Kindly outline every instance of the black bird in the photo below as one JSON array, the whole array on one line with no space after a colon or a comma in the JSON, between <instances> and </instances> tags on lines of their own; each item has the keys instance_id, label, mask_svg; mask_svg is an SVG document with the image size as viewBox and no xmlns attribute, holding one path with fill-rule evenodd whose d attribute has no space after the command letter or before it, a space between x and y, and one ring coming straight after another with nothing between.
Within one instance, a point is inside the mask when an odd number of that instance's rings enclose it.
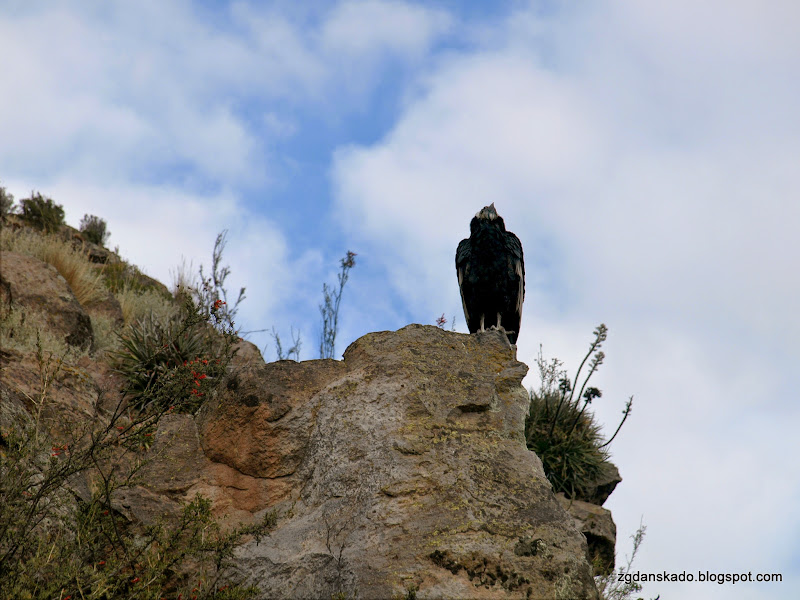
<instances>
[{"instance_id":1,"label":"black bird","mask_svg":"<svg viewBox=\"0 0 800 600\"><path fill-rule=\"evenodd\" d=\"M470 223L470 237L461 241L458 246L455 259L458 279L467 326L471 334L493 327L504 329L510 342L515 345L518 336L524 297L524 267L522 246L517 236L505 229L505 224L492 203L477 213Z\"/></svg>"}]
</instances>

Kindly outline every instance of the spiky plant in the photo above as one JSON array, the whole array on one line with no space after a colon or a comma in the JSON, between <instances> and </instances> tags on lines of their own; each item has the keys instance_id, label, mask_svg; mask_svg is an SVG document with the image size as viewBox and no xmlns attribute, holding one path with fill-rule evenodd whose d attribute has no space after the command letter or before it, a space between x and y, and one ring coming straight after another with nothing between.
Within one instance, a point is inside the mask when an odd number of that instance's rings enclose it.
<instances>
[{"instance_id":1,"label":"spiky plant","mask_svg":"<svg viewBox=\"0 0 800 600\"><path fill-rule=\"evenodd\" d=\"M601 446L603 442L600 426L594 422L591 413L581 412L575 403L563 403L562 393L558 392L541 395L532 392L529 416L526 423L527 446L536 453L542 461L544 470L555 492L564 492L565 496L572 498L586 493L593 482L600 476L604 462L608 460L608 455ZM559 412L558 405L563 404Z\"/></svg>"},{"instance_id":2,"label":"spiky plant","mask_svg":"<svg viewBox=\"0 0 800 600\"><path fill-rule=\"evenodd\" d=\"M616 436L631 411L632 398L627 402L623 418L614 434L608 441L604 441L599 424L595 423L593 414L586 409L596 399L602 396L600 389L586 385L604 360L604 354L600 349L607 336L607 327L602 324L594 330L595 337L573 380L568 377L559 360L545 361L540 350L537 360L541 381L540 390L530 392L530 408L525 428L527 446L538 455L542 462L545 473L556 492L563 492L567 498L586 497L600 476L609 457L607 447ZM589 369L579 389L580 374L589 360Z\"/></svg>"},{"instance_id":3,"label":"spiky plant","mask_svg":"<svg viewBox=\"0 0 800 600\"><path fill-rule=\"evenodd\" d=\"M191 377L199 371L185 368L191 364L204 364L203 380L206 375L210 356L212 369L218 357L214 353L215 342L209 334L208 328L198 322L197 316L183 311L178 317L162 322L152 315L139 320L119 336L120 350L113 352L117 371L125 376L127 383L125 390L132 407L140 410L151 407L160 408L183 401L191 389ZM196 407L196 403L183 403L179 404L190 412Z\"/></svg>"}]
</instances>

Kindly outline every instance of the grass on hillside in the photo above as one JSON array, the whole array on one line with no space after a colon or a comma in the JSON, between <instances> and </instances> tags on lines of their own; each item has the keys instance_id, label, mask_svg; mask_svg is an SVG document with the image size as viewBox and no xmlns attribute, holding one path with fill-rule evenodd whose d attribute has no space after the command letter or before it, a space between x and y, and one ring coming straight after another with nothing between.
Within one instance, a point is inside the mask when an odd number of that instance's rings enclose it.
<instances>
[{"instance_id":1,"label":"grass on hillside","mask_svg":"<svg viewBox=\"0 0 800 600\"><path fill-rule=\"evenodd\" d=\"M153 318L159 322L166 323L177 316L180 308L176 302L165 297L158 291L151 289L142 290L138 288L125 286L114 294L121 305L124 322L127 326L146 318Z\"/></svg>"},{"instance_id":2,"label":"grass on hillside","mask_svg":"<svg viewBox=\"0 0 800 600\"><path fill-rule=\"evenodd\" d=\"M94 267L85 254L75 249L71 243L53 235L43 234L30 229L18 229L20 230L5 231L0 239L0 251L11 251L31 256L50 264L55 267L68 283L81 306L90 306L104 300L107 296L102 276Z\"/></svg>"}]
</instances>

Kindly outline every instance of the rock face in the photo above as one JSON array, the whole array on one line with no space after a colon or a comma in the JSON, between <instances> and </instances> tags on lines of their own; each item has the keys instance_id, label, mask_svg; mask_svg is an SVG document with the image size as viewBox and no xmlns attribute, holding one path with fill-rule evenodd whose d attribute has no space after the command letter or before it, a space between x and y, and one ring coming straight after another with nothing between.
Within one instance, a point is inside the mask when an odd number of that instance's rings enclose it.
<instances>
[{"instance_id":1,"label":"rock face","mask_svg":"<svg viewBox=\"0 0 800 600\"><path fill-rule=\"evenodd\" d=\"M578 500L565 498L564 493L560 493L556 495L561 504L574 520L576 527L583 533L587 540L587 558L593 566L595 575L608 575L614 570L615 562L616 527L610 511L596 504Z\"/></svg>"},{"instance_id":2,"label":"rock face","mask_svg":"<svg viewBox=\"0 0 800 600\"><path fill-rule=\"evenodd\" d=\"M600 475L591 487L585 496L577 499L599 506L602 506L622 479L616 466L611 463L605 463L601 471Z\"/></svg>"},{"instance_id":3,"label":"rock face","mask_svg":"<svg viewBox=\"0 0 800 600\"><path fill-rule=\"evenodd\" d=\"M586 541L553 494L537 457L524 446L523 428L529 400L520 382L527 371L500 332L460 335L429 326L412 325L398 331L368 334L346 350L343 361L281 362L265 365L256 362L234 374L196 422L207 464L194 464L184 490L218 486L215 498L229 497L229 508L257 515L273 507L279 512L278 528L267 538L239 547L235 570L262 589L262 598L329 597L334 593L361 598L403 597L412 588L419 598L597 598L586 554ZM222 485L213 470L225 469L229 480Z\"/></svg>"},{"instance_id":4,"label":"rock face","mask_svg":"<svg viewBox=\"0 0 800 600\"><path fill-rule=\"evenodd\" d=\"M182 504L199 494L209 497L224 526L255 522L269 511L277 511L277 526L268 537L239 546L233 571L261 589L261 598L405 598L470 598L597 599L582 521L569 515L553 494L537 456L526 449L523 433L529 398L520 383L527 371L502 333L459 334L428 326L411 325L398 331L368 334L349 346L343 360L265 363L253 344L242 343L229 375L197 416L170 413L161 420L138 485L120 491L112 506L129 519L146 523L180 511ZM3 253L1 299L47 310L50 329L72 338L86 314L54 269L29 257ZM120 376L88 355L54 381L51 392L54 421L62 413L85 421L98 411L99 396L112 406L119 400ZM33 357L0 352L0 424L10 422L26 411L39 381ZM82 498L90 491L77 481L73 491Z\"/></svg>"},{"instance_id":5,"label":"rock face","mask_svg":"<svg viewBox=\"0 0 800 600\"><path fill-rule=\"evenodd\" d=\"M144 461L136 483L119 491L111 505L130 520L146 523L181 512L182 504L201 494L209 498L224 527L256 522L269 511L278 514L277 526L265 539L245 543L236 550L234 572L260 588L262 598L515 598L596 599L591 560L608 566L613 559L614 527L608 511L585 502L556 499L537 456L526 448L523 433L529 398L520 383L527 371L502 333L459 334L428 326L411 325L398 331L367 334L347 348L343 360L265 363L256 347L243 341L229 373L198 415L168 414L162 417L150 448L136 455ZM0 305L22 307L45 328L79 349L93 348L92 318L120 322L121 308L113 296L85 310L53 266L24 255L4 251L0 257ZM69 423L88 423L123 403L123 378L91 352L59 370L49 385L43 420L57 439L69 441ZM35 356L18 349L0 347L0 427L29 418L43 379ZM619 479L618 473L608 472L593 490L591 500L601 505ZM76 477L70 490L85 500L91 494L88 482ZM113 267L113 255L97 247L93 259Z\"/></svg>"},{"instance_id":6,"label":"rock face","mask_svg":"<svg viewBox=\"0 0 800 600\"><path fill-rule=\"evenodd\" d=\"M33 257L13 252L2 252L2 263L0 267L0 300L8 304L14 302L24 307L37 310L46 315L50 329L63 337L69 345L83 348L92 346L93 340L93 332L90 318L78 301L67 283L54 267Z\"/></svg>"}]
</instances>

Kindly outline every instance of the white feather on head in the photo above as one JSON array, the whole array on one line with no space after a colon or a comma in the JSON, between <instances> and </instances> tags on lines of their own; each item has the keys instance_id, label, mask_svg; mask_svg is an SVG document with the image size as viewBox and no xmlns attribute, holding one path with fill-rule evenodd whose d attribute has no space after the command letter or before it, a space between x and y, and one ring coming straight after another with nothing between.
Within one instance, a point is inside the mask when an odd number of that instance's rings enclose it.
<instances>
[{"instance_id":1,"label":"white feather on head","mask_svg":"<svg viewBox=\"0 0 800 600\"><path fill-rule=\"evenodd\" d=\"M491 205L485 207L478 212L475 216L477 218L492 220L496 219L498 216L493 202Z\"/></svg>"}]
</instances>

